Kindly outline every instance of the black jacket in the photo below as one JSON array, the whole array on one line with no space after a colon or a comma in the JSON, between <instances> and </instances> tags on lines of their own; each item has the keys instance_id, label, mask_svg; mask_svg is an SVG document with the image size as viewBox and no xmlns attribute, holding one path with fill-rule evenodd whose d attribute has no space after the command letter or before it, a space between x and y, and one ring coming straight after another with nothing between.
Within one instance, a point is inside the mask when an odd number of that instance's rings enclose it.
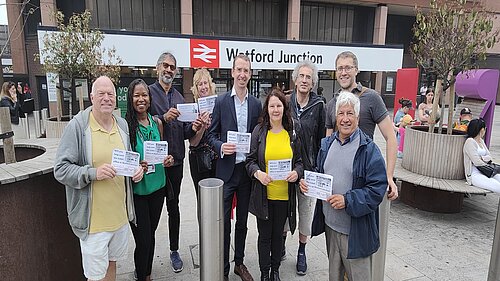
<instances>
[{"instance_id":1,"label":"black jacket","mask_svg":"<svg viewBox=\"0 0 500 281\"><path fill-rule=\"evenodd\" d=\"M19 124L19 119L21 115L24 115L21 110L19 101L18 103L13 101L9 98L5 96L0 100L0 107L7 107L9 108L11 123L17 125Z\"/></svg>"},{"instance_id":2,"label":"black jacket","mask_svg":"<svg viewBox=\"0 0 500 281\"><path fill-rule=\"evenodd\" d=\"M301 148L301 153L304 169L314 171L318 152L320 147L321 140L325 135L326 130L325 127L325 104L320 96L311 91L308 103L304 108L299 118L299 109L297 103L297 93L294 91L291 95L289 104L291 111L291 115L296 125L296 131L302 145Z\"/></svg>"},{"instance_id":3,"label":"black jacket","mask_svg":"<svg viewBox=\"0 0 500 281\"><path fill-rule=\"evenodd\" d=\"M252 179L252 183L249 207L249 211L258 218L266 220L268 219L268 210L267 187L263 185L253 176L257 170L266 171L265 158L266 139L268 130L263 128L259 123L252 132L250 153L247 157L246 163L246 167L248 174ZM298 175L297 182L288 184L288 193L289 197L288 204L288 216L291 233L292 231L292 235L296 227L296 193L297 183L303 176L303 171L304 171L300 154L300 145L294 130L288 132L290 137L291 145L293 153L292 165L292 169L296 171Z\"/></svg>"}]
</instances>

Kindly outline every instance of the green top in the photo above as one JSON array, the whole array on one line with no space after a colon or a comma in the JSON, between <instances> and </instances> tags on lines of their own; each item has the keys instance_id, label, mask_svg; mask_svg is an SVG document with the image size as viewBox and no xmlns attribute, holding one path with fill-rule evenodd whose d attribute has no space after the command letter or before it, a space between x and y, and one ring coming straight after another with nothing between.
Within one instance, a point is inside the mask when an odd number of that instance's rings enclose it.
<instances>
[{"instance_id":1,"label":"green top","mask_svg":"<svg viewBox=\"0 0 500 281\"><path fill-rule=\"evenodd\" d=\"M154 164L155 171L153 173L149 173L145 174L142 180L137 183L133 183L133 190L134 194L141 195L148 195L160 189L165 186L166 182L166 177L163 165L161 164ZM149 125L145 126L139 123L138 130L136 134L136 139L137 143L134 150L140 154L140 160L142 161L144 158L144 141L161 141L160 134L157 124L153 119L151 115L148 113Z\"/></svg>"}]
</instances>

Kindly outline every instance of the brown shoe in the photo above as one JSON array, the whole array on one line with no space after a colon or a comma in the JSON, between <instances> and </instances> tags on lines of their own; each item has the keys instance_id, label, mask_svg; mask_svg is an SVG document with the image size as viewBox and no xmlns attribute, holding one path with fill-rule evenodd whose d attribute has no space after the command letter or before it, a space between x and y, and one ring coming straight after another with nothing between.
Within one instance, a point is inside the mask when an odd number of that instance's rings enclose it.
<instances>
[{"instance_id":1,"label":"brown shoe","mask_svg":"<svg viewBox=\"0 0 500 281\"><path fill-rule=\"evenodd\" d=\"M237 275L244 281L254 281L253 277L252 277L247 268L244 264L240 264L242 265L235 265L234 272Z\"/></svg>"}]
</instances>

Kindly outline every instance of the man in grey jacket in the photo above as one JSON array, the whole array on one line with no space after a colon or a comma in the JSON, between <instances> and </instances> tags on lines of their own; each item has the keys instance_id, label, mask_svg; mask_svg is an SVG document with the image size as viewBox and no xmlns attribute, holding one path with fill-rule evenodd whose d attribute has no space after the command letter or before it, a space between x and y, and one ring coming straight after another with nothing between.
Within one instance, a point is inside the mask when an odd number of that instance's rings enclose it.
<instances>
[{"instance_id":1,"label":"man in grey jacket","mask_svg":"<svg viewBox=\"0 0 500 281\"><path fill-rule=\"evenodd\" d=\"M79 113L72 119L64 130L56 156L54 171L55 178L65 186L66 192L68 219L73 231L80 241L84 274L89 280L116 280L116 261L126 253L129 233L128 221L135 222L135 216L133 204L130 177L118 176L116 170L111 164L113 149L130 150L128 126L124 119L112 114L116 104L116 90L111 80L105 76L101 76L92 84L91 100L92 106ZM136 182L140 181L143 176L143 169L139 166L131 179Z\"/></svg>"}]
</instances>

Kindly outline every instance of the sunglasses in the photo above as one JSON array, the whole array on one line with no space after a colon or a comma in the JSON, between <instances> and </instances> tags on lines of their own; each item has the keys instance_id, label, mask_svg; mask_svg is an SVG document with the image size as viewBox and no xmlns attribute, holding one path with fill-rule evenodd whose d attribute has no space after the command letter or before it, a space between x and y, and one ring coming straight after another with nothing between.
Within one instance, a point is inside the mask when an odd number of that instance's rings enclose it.
<instances>
[{"instance_id":1,"label":"sunglasses","mask_svg":"<svg viewBox=\"0 0 500 281\"><path fill-rule=\"evenodd\" d=\"M167 69L171 69L169 70L173 71L177 68L176 67L175 65L164 62L162 64L163 68Z\"/></svg>"}]
</instances>

